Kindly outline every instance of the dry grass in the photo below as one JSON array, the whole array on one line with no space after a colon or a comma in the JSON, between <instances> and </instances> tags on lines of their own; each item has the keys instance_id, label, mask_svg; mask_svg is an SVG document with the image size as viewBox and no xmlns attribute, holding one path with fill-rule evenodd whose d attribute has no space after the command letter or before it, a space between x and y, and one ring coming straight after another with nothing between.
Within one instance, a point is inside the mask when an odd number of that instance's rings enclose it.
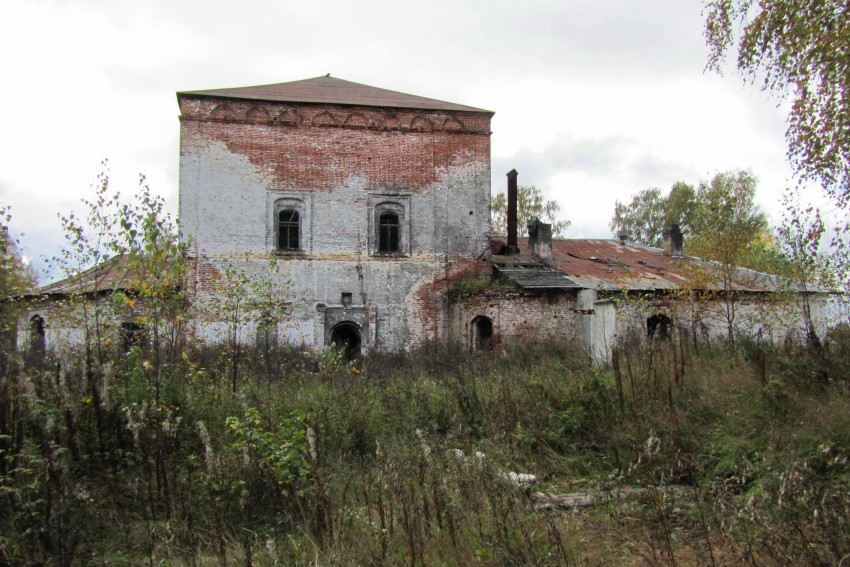
<instances>
[{"instance_id":1,"label":"dry grass","mask_svg":"<svg viewBox=\"0 0 850 567\"><path fill-rule=\"evenodd\" d=\"M702 345L699 353L680 345L638 345L620 353L621 405L613 371L590 367L583 353L553 344L531 345L494 358L437 348L396 357L381 355L350 366L334 356L298 352L274 353L273 365L248 352L235 396L214 352L200 352L162 375L159 406L152 399L143 358L125 358L112 365L109 376L84 376L82 365L68 364L57 378L54 365L24 366L12 360L2 381L0 423L0 564L74 564L91 561L108 564L265 565L834 565L849 552L850 401L842 382L822 382L824 361L781 352L760 358ZM541 489L554 492L640 488L639 496L580 510L538 511L528 493L503 479L508 470L538 475ZM109 379L108 396L92 397L92 386L103 392ZM238 433L224 424L241 423Z\"/></svg>"}]
</instances>

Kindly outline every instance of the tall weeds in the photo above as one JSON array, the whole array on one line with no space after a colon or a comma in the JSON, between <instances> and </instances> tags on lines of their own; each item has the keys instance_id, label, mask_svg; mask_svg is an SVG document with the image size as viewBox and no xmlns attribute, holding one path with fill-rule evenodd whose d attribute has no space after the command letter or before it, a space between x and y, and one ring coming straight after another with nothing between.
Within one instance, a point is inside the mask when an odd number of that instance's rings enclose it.
<instances>
[{"instance_id":1,"label":"tall weeds","mask_svg":"<svg viewBox=\"0 0 850 567\"><path fill-rule=\"evenodd\" d=\"M850 468L850 401L843 381L798 370L802 366L832 364L781 350L761 356L706 346L697 354L676 343L651 345L637 342L618 351L619 374L591 366L583 353L559 344L527 345L490 357L437 347L409 354L378 355L348 364L334 353L270 349L244 350L235 394L230 357L223 362L217 351L187 348L155 375L139 346L126 355L109 348L94 382L87 375L84 351L29 363L17 353L6 353L0 393L0 564L109 564L386 565L755 564L837 564L847 553ZM590 492L601 506L566 512L541 505L550 493ZM510 480L509 471L536 474L539 485L523 489ZM827 343L823 357L845 348Z\"/></svg>"}]
</instances>

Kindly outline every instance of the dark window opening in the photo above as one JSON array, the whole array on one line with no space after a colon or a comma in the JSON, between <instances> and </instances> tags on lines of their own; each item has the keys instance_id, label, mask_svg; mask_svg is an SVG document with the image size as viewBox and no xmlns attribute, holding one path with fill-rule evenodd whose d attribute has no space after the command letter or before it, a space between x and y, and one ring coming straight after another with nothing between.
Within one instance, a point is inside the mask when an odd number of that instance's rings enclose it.
<instances>
[{"instance_id":1,"label":"dark window opening","mask_svg":"<svg viewBox=\"0 0 850 567\"><path fill-rule=\"evenodd\" d=\"M45 321L40 315L34 315L30 320L30 351L43 353L46 349L46 340Z\"/></svg>"},{"instance_id":2,"label":"dark window opening","mask_svg":"<svg viewBox=\"0 0 850 567\"><path fill-rule=\"evenodd\" d=\"M350 292L342 292L341 297L341 302L343 306L343 307L347 308L351 306L352 302L352 293Z\"/></svg>"},{"instance_id":3,"label":"dark window opening","mask_svg":"<svg viewBox=\"0 0 850 567\"><path fill-rule=\"evenodd\" d=\"M650 340L654 339L665 340L669 340L672 327L672 320L666 316L661 314L657 314L647 318L647 335Z\"/></svg>"},{"instance_id":4,"label":"dark window opening","mask_svg":"<svg viewBox=\"0 0 850 567\"><path fill-rule=\"evenodd\" d=\"M351 361L359 357L361 353L361 336L359 326L351 322L344 322L336 325L332 330L330 340L332 346L343 351L344 357L346 361Z\"/></svg>"},{"instance_id":5,"label":"dark window opening","mask_svg":"<svg viewBox=\"0 0 850 567\"><path fill-rule=\"evenodd\" d=\"M480 316L473 320L474 332L474 337L473 348L476 350L491 350L492 348L493 324L491 319L485 316Z\"/></svg>"},{"instance_id":6,"label":"dark window opening","mask_svg":"<svg viewBox=\"0 0 850 567\"><path fill-rule=\"evenodd\" d=\"M128 353L135 347L142 349L146 348L147 344L147 336L145 326L132 322L124 322L121 324L122 344L123 352Z\"/></svg>"},{"instance_id":7,"label":"dark window opening","mask_svg":"<svg viewBox=\"0 0 850 567\"><path fill-rule=\"evenodd\" d=\"M399 215L391 212L383 212L379 218L379 242L378 251L385 253L394 253L400 251L400 230Z\"/></svg>"},{"instance_id":8,"label":"dark window opening","mask_svg":"<svg viewBox=\"0 0 850 567\"><path fill-rule=\"evenodd\" d=\"M300 219L298 211L291 209L283 209L278 214L278 249L283 250L296 250L300 249Z\"/></svg>"}]
</instances>

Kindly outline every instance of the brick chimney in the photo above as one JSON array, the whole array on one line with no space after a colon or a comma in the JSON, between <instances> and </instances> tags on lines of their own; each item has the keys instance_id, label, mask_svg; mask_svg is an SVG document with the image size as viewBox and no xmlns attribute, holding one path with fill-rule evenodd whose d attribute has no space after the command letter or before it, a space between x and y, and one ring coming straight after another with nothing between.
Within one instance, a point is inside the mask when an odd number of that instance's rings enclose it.
<instances>
[{"instance_id":1,"label":"brick chimney","mask_svg":"<svg viewBox=\"0 0 850 567\"><path fill-rule=\"evenodd\" d=\"M552 237L551 224L543 223L536 218L527 221L529 247L534 255L547 264L552 260Z\"/></svg>"},{"instance_id":2,"label":"brick chimney","mask_svg":"<svg viewBox=\"0 0 850 567\"><path fill-rule=\"evenodd\" d=\"M678 224L672 224L663 234L663 254L675 258L684 258L683 241L683 236Z\"/></svg>"},{"instance_id":3,"label":"brick chimney","mask_svg":"<svg viewBox=\"0 0 850 567\"><path fill-rule=\"evenodd\" d=\"M517 215L518 204L517 183L518 172L513 168L507 175L508 179L507 198L507 240L508 254L514 254L518 252Z\"/></svg>"}]
</instances>

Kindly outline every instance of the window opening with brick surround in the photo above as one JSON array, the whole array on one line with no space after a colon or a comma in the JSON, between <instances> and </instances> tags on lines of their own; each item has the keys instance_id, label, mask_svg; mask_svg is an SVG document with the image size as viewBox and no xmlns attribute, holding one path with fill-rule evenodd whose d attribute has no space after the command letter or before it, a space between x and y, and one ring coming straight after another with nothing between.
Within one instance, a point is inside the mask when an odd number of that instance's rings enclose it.
<instances>
[{"instance_id":1,"label":"window opening with brick surround","mask_svg":"<svg viewBox=\"0 0 850 567\"><path fill-rule=\"evenodd\" d=\"M370 241L369 246L370 253L392 257L411 253L411 228L412 230L410 196L402 194L381 194L371 196L369 204Z\"/></svg>"}]
</instances>

